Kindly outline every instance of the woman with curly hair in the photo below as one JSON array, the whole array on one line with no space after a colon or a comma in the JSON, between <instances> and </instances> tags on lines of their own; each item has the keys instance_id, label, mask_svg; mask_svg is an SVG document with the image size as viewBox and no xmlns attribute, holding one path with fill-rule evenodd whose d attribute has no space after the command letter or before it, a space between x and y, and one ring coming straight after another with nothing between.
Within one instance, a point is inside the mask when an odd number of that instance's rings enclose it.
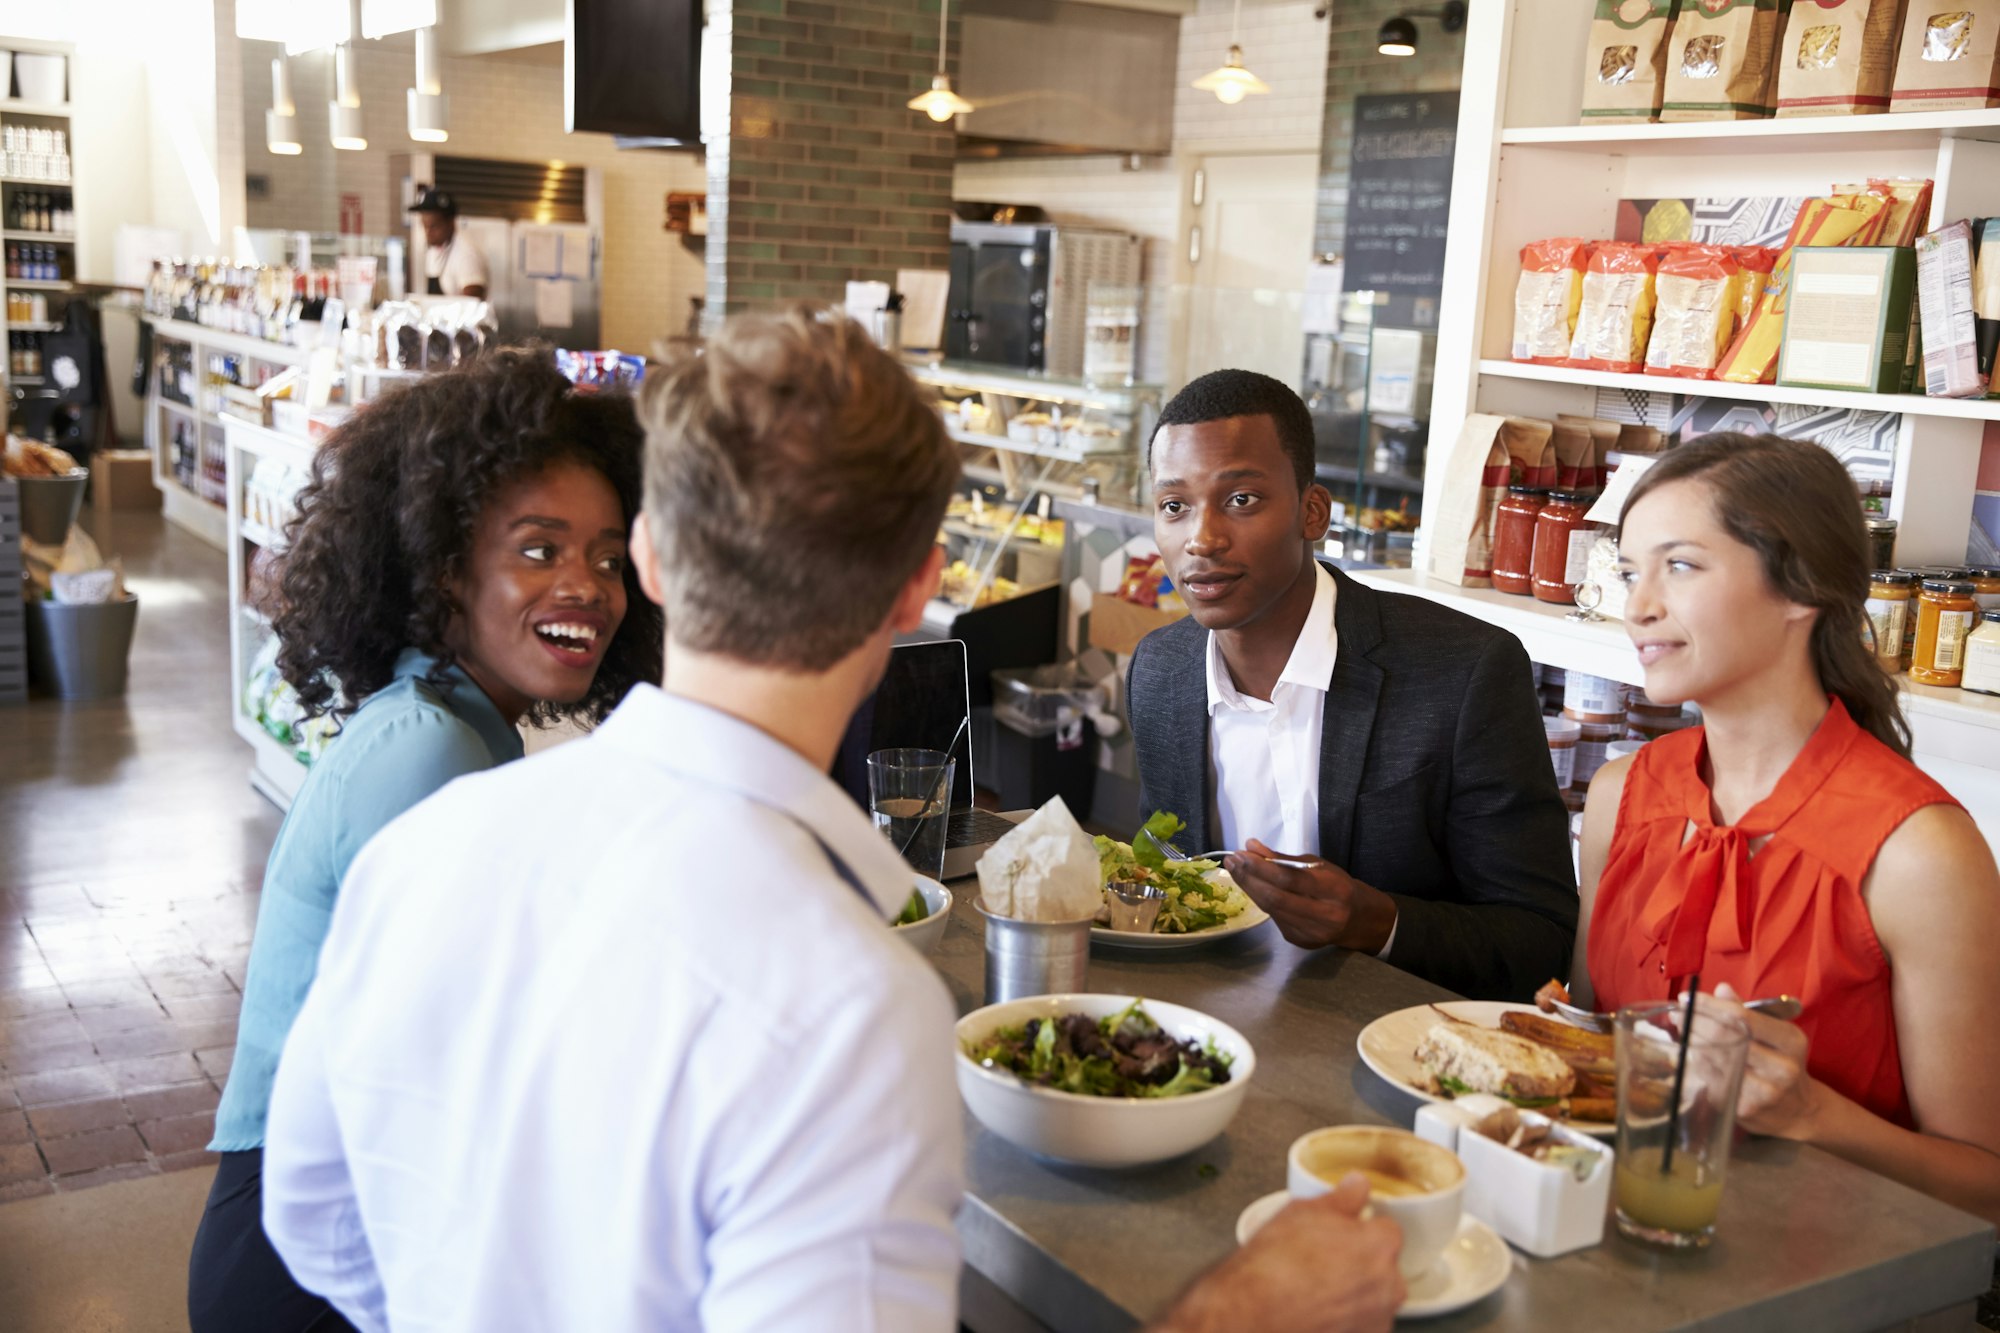
<instances>
[{"instance_id":1,"label":"woman with curly hair","mask_svg":"<svg viewBox=\"0 0 2000 1333\"><path fill-rule=\"evenodd\" d=\"M189 1318L195 1331L346 1329L338 1313L293 1282L261 1229L260 1183L266 1112L281 1049L312 980L339 886L351 860L380 828L457 777L521 757L520 721L602 720L637 681L659 679L664 628L627 559L628 531L641 503L642 435L628 399L577 394L541 351L500 351L470 367L418 381L359 411L320 448L292 521L274 599L279 668L310 714L331 714L341 725L295 799L268 860L233 1061L209 1149L223 1155L189 1263Z\"/></svg>"}]
</instances>

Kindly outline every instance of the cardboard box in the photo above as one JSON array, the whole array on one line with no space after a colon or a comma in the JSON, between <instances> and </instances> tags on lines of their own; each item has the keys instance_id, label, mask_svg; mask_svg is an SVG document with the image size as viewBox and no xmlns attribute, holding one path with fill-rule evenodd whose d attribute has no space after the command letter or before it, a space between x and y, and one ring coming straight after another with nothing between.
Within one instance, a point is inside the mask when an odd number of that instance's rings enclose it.
<instances>
[{"instance_id":1,"label":"cardboard box","mask_svg":"<svg viewBox=\"0 0 2000 1333\"><path fill-rule=\"evenodd\" d=\"M1088 639L1091 646L1122 655L1130 655L1147 634L1171 624L1186 616L1186 612L1165 612L1127 602L1106 591L1093 595L1088 622Z\"/></svg>"},{"instance_id":2,"label":"cardboard box","mask_svg":"<svg viewBox=\"0 0 2000 1333\"><path fill-rule=\"evenodd\" d=\"M1924 391L1932 397L1964 398L1983 397L1987 391L1988 377L1980 373L1974 299L1975 252L1972 225L1961 219L1921 238L1917 246Z\"/></svg>"},{"instance_id":3,"label":"cardboard box","mask_svg":"<svg viewBox=\"0 0 2000 1333\"><path fill-rule=\"evenodd\" d=\"M153 479L151 455L144 449L98 451L90 458L91 484L95 504L99 509L153 511L161 508L161 495Z\"/></svg>"},{"instance_id":4,"label":"cardboard box","mask_svg":"<svg viewBox=\"0 0 2000 1333\"><path fill-rule=\"evenodd\" d=\"M1903 381L1912 303L1916 284L1916 251L1900 247L1800 247L1793 251L1792 274L1776 381L1781 385L1881 393L1900 392Z\"/></svg>"}]
</instances>

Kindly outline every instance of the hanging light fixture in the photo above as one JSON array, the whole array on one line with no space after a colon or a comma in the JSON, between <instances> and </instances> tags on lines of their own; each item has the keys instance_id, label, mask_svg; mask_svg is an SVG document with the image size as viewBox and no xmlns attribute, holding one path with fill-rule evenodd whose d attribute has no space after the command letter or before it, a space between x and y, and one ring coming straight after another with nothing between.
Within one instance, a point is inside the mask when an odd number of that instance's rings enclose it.
<instances>
[{"instance_id":1,"label":"hanging light fixture","mask_svg":"<svg viewBox=\"0 0 2000 1333\"><path fill-rule=\"evenodd\" d=\"M1378 30L1378 54L1394 57L1410 57L1417 54L1418 32L1415 20L1421 18L1436 18L1444 32L1457 33L1465 28L1467 17L1466 0L1449 0L1436 10L1413 10L1385 21Z\"/></svg>"},{"instance_id":2,"label":"hanging light fixture","mask_svg":"<svg viewBox=\"0 0 2000 1333\"><path fill-rule=\"evenodd\" d=\"M334 63L336 96L329 104L331 143L337 149L355 151L364 150L368 147L359 96L353 44L344 42L335 47Z\"/></svg>"},{"instance_id":3,"label":"hanging light fixture","mask_svg":"<svg viewBox=\"0 0 2000 1333\"><path fill-rule=\"evenodd\" d=\"M940 34L938 54L938 68L929 90L909 100L906 105L911 109L922 111L934 121L942 123L958 115L973 111L974 106L954 92L946 68L946 52L949 0L942 0L940 8Z\"/></svg>"},{"instance_id":4,"label":"hanging light fixture","mask_svg":"<svg viewBox=\"0 0 2000 1333\"><path fill-rule=\"evenodd\" d=\"M1195 80L1192 85L1197 90L1213 92L1220 102L1227 105L1239 104L1247 94L1269 94L1270 86L1244 67L1241 48L1237 42L1241 0L1236 0L1232 10L1231 37L1226 60L1222 66Z\"/></svg>"},{"instance_id":5,"label":"hanging light fixture","mask_svg":"<svg viewBox=\"0 0 2000 1333\"><path fill-rule=\"evenodd\" d=\"M445 142L448 138L447 124L448 100L442 92L440 66L435 26L416 29L415 64L415 83L407 92L409 138L421 142Z\"/></svg>"},{"instance_id":6,"label":"hanging light fixture","mask_svg":"<svg viewBox=\"0 0 2000 1333\"><path fill-rule=\"evenodd\" d=\"M267 150L275 155L299 155L303 151L296 108L291 89L287 58L281 54L272 59L272 107L266 112Z\"/></svg>"}]
</instances>

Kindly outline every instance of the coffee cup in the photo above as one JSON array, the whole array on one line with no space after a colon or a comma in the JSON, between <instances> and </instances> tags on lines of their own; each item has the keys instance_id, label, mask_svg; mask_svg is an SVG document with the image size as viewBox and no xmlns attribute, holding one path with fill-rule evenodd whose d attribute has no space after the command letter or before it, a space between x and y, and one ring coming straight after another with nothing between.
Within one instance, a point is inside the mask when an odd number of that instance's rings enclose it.
<instances>
[{"instance_id":1,"label":"coffee cup","mask_svg":"<svg viewBox=\"0 0 2000 1333\"><path fill-rule=\"evenodd\" d=\"M1306 1200L1333 1192L1346 1175L1359 1171L1371 1184L1367 1212L1394 1220L1404 1235L1399 1267L1405 1279L1414 1279L1429 1270L1458 1231L1466 1180L1464 1165L1454 1153L1405 1130L1373 1126L1340 1126L1313 1131L1295 1140L1288 1153L1287 1188L1294 1199Z\"/></svg>"}]
</instances>

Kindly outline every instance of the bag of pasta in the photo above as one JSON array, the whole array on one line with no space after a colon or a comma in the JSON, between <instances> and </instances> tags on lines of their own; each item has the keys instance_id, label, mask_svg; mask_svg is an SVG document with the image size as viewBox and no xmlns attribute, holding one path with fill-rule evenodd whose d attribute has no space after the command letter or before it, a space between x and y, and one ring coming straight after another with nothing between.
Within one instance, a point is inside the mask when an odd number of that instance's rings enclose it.
<instances>
[{"instance_id":1,"label":"bag of pasta","mask_svg":"<svg viewBox=\"0 0 2000 1333\"><path fill-rule=\"evenodd\" d=\"M1714 370L1734 335L1738 314L1742 269L1727 247L1688 244L1674 249L1661 263L1656 278L1656 311L1644 369L1648 374L1694 378L1713 378Z\"/></svg>"},{"instance_id":2,"label":"bag of pasta","mask_svg":"<svg viewBox=\"0 0 2000 1333\"><path fill-rule=\"evenodd\" d=\"M1523 247L1516 293L1512 359L1544 364L1561 364L1567 357L1575 329L1589 249L1588 243L1574 237L1533 242Z\"/></svg>"},{"instance_id":3,"label":"bag of pasta","mask_svg":"<svg viewBox=\"0 0 2000 1333\"><path fill-rule=\"evenodd\" d=\"M1905 0L1813 0L1794 6L1778 62L1777 117L1873 114L1887 112L1896 64L1897 43L1903 21Z\"/></svg>"},{"instance_id":4,"label":"bag of pasta","mask_svg":"<svg viewBox=\"0 0 2000 1333\"><path fill-rule=\"evenodd\" d=\"M1917 112L1992 108L2000 103L2000 0L1908 0L1891 101L1892 112Z\"/></svg>"},{"instance_id":5,"label":"bag of pasta","mask_svg":"<svg viewBox=\"0 0 2000 1333\"><path fill-rule=\"evenodd\" d=\"M1576 331L1566 364L1587 369L1627 373L1643 371L1653 317L1659 248L1627 243L1602 243L1595 248L1585 275Z\"/></svg>"},{"instance_id":6,"label":"bag of pasta","mask_svg":"<svg viewBox=\"0 0 2000 1333\"><path fill-rule=\"evenodd\" d=\"M1582 124L1657 121L1661 105L1668 39L1679 0L1597 0L1586 56L1581 113Z\"/></svg>"},{"instance_id":7,"label":"bag of pasta","mask_svg":"<svg viewBox=\"0 0 2000 1333\"><path fill-rule=\"evenodd\" d=\"M1770 117L1775 99L1777 53L1792 0L1686 0L1676 18L1668 51L1661 120L1672 122L1754 119Z\"/></svg>"}]
</instances>

